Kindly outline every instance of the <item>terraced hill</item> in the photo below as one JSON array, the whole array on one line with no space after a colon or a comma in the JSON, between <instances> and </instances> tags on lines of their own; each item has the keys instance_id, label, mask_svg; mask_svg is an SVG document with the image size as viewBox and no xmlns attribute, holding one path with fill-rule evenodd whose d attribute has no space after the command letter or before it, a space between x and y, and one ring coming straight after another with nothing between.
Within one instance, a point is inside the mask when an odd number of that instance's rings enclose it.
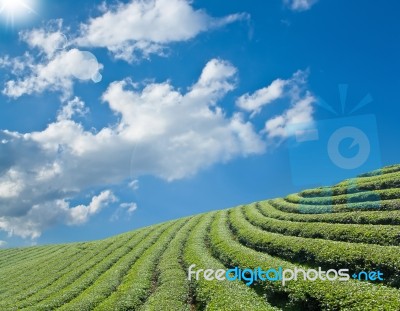
<instances>
[{"instance_id":1,"label":"terraced hill","mask_svg":"<svg viewBox=\"0 0 400 311\"><path fill-rule=\"evenodd\" d=\"M0 250L0 310L197 310L400 310L400 164L366 174L354 179L344 181L332 187L307 190L279 199L266 201L163 223L99 241L5 250ZM384 281L370 282L350 279L349 281L292 281L288 283L259 281L248 287L243 281L208 281L201 277L198 281L188 281L188 267L193 264L199 269L227 269L231 267L257 268L281 267L285 269L321 267L325 269L347 268L351 271L363 271L380 270L384 276Z\"/></svg>"}]
</instances>

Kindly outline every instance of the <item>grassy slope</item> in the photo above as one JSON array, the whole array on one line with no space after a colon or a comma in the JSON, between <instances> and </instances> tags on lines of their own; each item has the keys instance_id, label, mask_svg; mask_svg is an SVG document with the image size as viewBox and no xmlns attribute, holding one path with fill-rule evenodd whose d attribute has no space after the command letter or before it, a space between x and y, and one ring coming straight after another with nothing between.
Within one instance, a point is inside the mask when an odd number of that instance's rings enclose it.
<instances>
[{"instance_id":1,"label":"grassy slope","mask_svg":"<svg viewBox=\"0 0 400 311\"><path fill-rule=\"evenodd\" d=\"M400 310L400 185L400 164L365 174L357 178L346 180L332 187L324 187L307 190L278 199L259 202L222 211L203 214L151 226L99 241L14 249L0 250L0 310L225 310ZM349 268L355 271L379 269L385 273L385 280L379 284L352 280L348 282L291 282L284 287L278 282L258 282L248 288L242 281L229 282L207 281L189 282L186 277L187 266L194 264L199 268L211 268L216 269L237 266L253 268L260 266L265 268L282 266L288 268L300 267Z\"/></svg>"}]
</instances>

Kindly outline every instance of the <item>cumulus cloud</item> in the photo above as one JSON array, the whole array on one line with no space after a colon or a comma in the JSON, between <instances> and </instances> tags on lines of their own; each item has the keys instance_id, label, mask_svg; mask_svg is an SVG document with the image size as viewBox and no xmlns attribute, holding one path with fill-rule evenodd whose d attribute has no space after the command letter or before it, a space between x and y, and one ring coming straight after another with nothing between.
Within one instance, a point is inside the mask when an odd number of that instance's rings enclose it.
<instances>
[{"instance_id":1,"label":"cumulus cloud","mask_svg":"<svg viewBox=\"0 0 400 311\"><path fill-rule=\"evenodd\" d=\"M104 191L97 196L94 196L88 206L83 205L79 205L72 208L68 207L70 205L64 206L63 210L65 211L67 217L66 224L81 224L86 222L90 216L97 214L102 209L110 203L116 202L118 200L111 191L107 190L108 191Z\"/></svg>"},{"instance_id":2,"label":"cumulus cloud","mask_svg":"<svg viewBox=\"0 0 400 311\"><path fill-rule=\"evenodd\" d=\"M114 201L111 193L102 194L86 206L69 207L68 201L85 189L120 184L144 175L154 175L169 181L188 177L216 163L225 162L237 157L264 153L266 146L260 135L241 113L226 114L219 104L220 100L235 87L237 70L230 63L214 58L206 64L198 80L185 92L177 90L168 82L148 84L140 89L128 79L111 83L103 95L103 100L120 119L117 123L95 132L85 130L83 126L72 119L73 114L85 111L84 105L77 97L65 105L59 112L58 117L43 130L24 134L0 130L0 228L11 234L27 237L37 237L41 231L57 221L71 224L82 223L99 210L99 200L104 197L108 203ZM119 206L126 211L132 212L134 206Z\"/></svg>"},{"instance_id":3,"label":"cumulus cloud","mask_svg":"<svg viewBox=\"0 0 400 311\"><path fill-rule=\"evenodd\" d=\"M0 230L7 231L9 236L18 236L24 238L29 238L33 239L37 238L41 235L42 231L58 223L65 223L69 225L77 225L85 223L89 218L89 217L94 215L111 203L115 202L117 199L111 191L107 190L92 198L91 202L87 205L80 205L73 207L64 199L59 199L49 202L37 204L30 207L26 214L19 216L14 216L8 217L4 216L0 217Z\"/></svg>"},{"instance_id":4,"label":"cumulus cloud","mask_svg":"<svg viewBox=\"0 0 400 311\"><path fill-rule=\"evenodd\" d=\"M275 80L269 85L263 88L257 90L251 94L247 93L239 97L236 101L236 105L243 110L251 113L251 117L261 112L264 106L270 105L280 99L285 98L293 102L299 99L304 91L305 90L308 76L308 71L299 70L292 75L289 79L285 80L279 78Z\"/></svg>"},{"instance_id":5,"label":"cumulus cloud","mask_svg":"<svg viewBox=\"0 0 400 311\"><path fill-rule=\"evenodd\" d=\"M287 5L291 10L296 11L305 11L311 9L312 6L317 3L318 0L284 0L285 5Z\"/></svg>"},{"instance_id":6,"label":"cumulus cloud","mask_svg":"<svg viewBox=\"0 0 400 311\"><path fill-rule=\"evenodd\" d=\"M168 44L192 39L202 32L217 28L236 21L250 18L246 13L234 14L219 18L213 18L201 10L195 10L187 0L132 0L126 4L121 2L108 6L103 4L100 16L90 19L86 24L82 24L78 33L65 28L61 19L48 22L44 27L20 32L20 40L27 44L30 50L21 56L13 57L7 55L0 57L0 67L8 70L11 77L5 83L2 93L12 98L18 98L24 95L39 94L47 91L60 92L64 101L72 96L74 84L77 80L99 82L103 79L101 73L103 67L91 52L82 50L82 47L92 48L97 47L107 48L117 59L121 59L131 62L136 59L147 58L153 54L164 55ZM69 41L64 33L64 27L66 31L71 33Z\"/></svg>"},{"instance_id":7,"label":"cumulus cloud","mask_svg":"<svg viewBox=\"0 0 400 311\"><path fill-rule=\"evenodd\" d=\"M300 100L294 102L291 108L287 109L284 113L271 119L266 122L265 127L265 131L269 138L285 138L291 136L295 134L295 130L303 125L309 124L313 122L314 105L316 102L316 98L310 93L308 91L304 98L298 99Z\"/></svg>"},{"instance_id":8,"label":"cumulus cloud","mask_svg":"<svg viewBox=\"0 0 400 311\"><path fill-rule=\"evenodd\" d=\"M23 41L27 43L30 48L36 48L47 57L50 58L59 50L61 50L67 47L68 43L66 35L62 31L63 23L64 22L60 19L49 22L46 26L46 28L40 28L27 31L23 31L20 33L20 37Z\"/></svg>"},{"instance_id":9,"label":"cumulus cloud","mask_svg":"<svg viewBox=\"0 0 400 311\"><path fill-rule=\"evenodd\" d=\"M314 105L317 99L314 96L307 88L308 71L303 71L299 70L292 75L292 77L286 80L280 79L276 79L269 85L256 91L251 94L247 93L239 97L236 101L236 105L243 110L249 112L253 116L259 113L266 106L274 103L278 100L286 99L290 103L290 107L284 111L279 115L273 117L266 121L264 131L269 139L283 139L294 134L293 129L295 124L299 125L313 122Z\"/></svg>"},{"instance_id":10,"label":"cumulus cloud","mask_svg":"<svg viewBox=\"0 0 400 311\"><path fill-rule=\"evenodd\" d=\"M85 24L81 24L81 34L76 40L77 44L81 46L106 48L118 59L122 59L129 62L142 57L146 58L153 54L162 55L167 44L177 42L190 40L200 33L243 19L248 19L248 14L235 14L219 18L210 17L202 10L195 10L187 0L132 0L127 3L120 3L108 7L104 3L102 7L103 15L91 19Z\"/></svg>"},{"instance_id":11,"label":"cumulus cloud","mask_svg":"<svg viewBox=\"0 0 400 311\"><path fill-rule=\"evenodd\" d=\"M103 67L92 53L87 51L83 51L76 48L67 47L66 38L61 31L61 22L59 22L54 30L51 25L45 28L35 29L29 31L21 32L19 37L33 50L24 54L23 56L15 57L5 56L0 59L0 67L7 69L14 77L6 82L4 87L2 93L9 97L16 98L26 95L43 93L45 91L52 91L61 92L63 98L66 99L72 95L73 85L76 80L98 82L102 79L100 72ZM39 53L35 53L35 48Z\"/></svg>"},{"instance_id":12,"label":"cumulus cloud","mask_svg":"<svg viewBox=\"0 0 400 311\"><path fill-rule=\"evenodd\" d=\"M99 82L99 71L102 67L92 53L73 48L67 51L61 51L48 61L33 62L31 58L26 60L25 66L28 70L27 75L23 74L15 79L7 81L3 90L3 94L13 98L17 98L26 95L42 93L48 90L61 92L65 99L72 95L73 85L74 81L78 79L81 80ZM22 60L11 61L14 67L16 62L20 62Z\"/></svg>"},{"instance_id":13,"label":"cumulus cloud","mask_svg":"<svg viewBox=\"0 0 400 311\"><path fill-rule=\"evenodd\" d=\"M247 93L239 97L236 102L237 106L244 110L252 112L253 116L261 111L262 107L269 104L282 97L284 91L284 87L288 84L288 81L283 80L279 79L275 79L269 86L263 88L256 91L252 94Z\"/></svg>"},{"instance_id":14,"label":"cumulus cloud","mask_svg":"<svg viewBox=\"0 0 400 311\"><path fill-rule=\"evenodd\" d=\"M3 247L5 247L7 244L7 242L2 240L0 240L0 248Z\"/></svg>"},{"instance_id":15,"label":"cumulus cloud","mask_svg":"<svg viewBox=\"0 0 400 311\"><path fill-rule=\"evenodd\" d=\"M87 109L85 105L85 104L82 100L77 97L75 97L75 98L69 101L62 107L57 116L57 121L67 120L71 119L74 115L82 116L86 115L89 111L88 107Z\"/></svg>"},{"instance_id":16,"label":"cumulus cloud","mask_svg":"<svg viewBox=\"0 0 400 311\"><path fill-rule=\"evenodd\" d=\"M196 173L199 169L221 161L226 161L235 156L262 152L264 148L263 143L255 132L251 123L244 121L240 114L235 114L230 118L226 117L222 109L215 104L221 97L234 88L236 73L236 69L228 63L214 59L205 66L198 82L194 84L185 95L177 91L168 83L149 84L140 92L135 91L134 86L127 81L121 81L111 84L103 96L104 100L109 103L111 109L121 115L121 122L118 126L119 137L136 145L137 154L141 153L142 160L139 156L132 161L133 169L138 174L149 173L170 180L178 179Z\"/></svg>"}]
</instances>

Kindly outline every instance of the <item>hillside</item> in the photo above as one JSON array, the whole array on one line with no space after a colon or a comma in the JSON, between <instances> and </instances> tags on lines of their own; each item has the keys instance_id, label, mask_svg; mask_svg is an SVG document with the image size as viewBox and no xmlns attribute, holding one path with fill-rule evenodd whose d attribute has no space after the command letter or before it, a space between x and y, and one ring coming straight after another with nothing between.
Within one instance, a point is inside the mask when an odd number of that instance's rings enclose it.
<instances>
[{"instance_id":1,"label":"hillside","mask_svg":"<svg viewBox=\"0 0 400 311\"><path fill-rule=\"evenodd\" d=\"M206 310L400 310L400 173L400 164L344 181L334 186L307 190L286 197L208 213L151 226L100 241L0 250L0 310ZM232 267L257 268L307 269L312 268L335 269L348 268L351 274L362 271L381 271L384 280L367 281L351 279L347 281L289 281L285 285L277 281L257 281L248 286L242 281L208 281L203 279L188 281L188 267L194 264L199 269L228 269Z\"/></svg>"}]
</instances>

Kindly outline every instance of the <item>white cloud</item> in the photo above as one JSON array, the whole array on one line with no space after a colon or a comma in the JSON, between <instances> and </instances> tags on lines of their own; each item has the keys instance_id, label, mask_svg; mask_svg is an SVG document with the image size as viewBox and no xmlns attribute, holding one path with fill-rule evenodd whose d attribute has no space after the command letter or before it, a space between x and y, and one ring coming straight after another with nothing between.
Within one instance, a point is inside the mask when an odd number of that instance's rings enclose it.
<instances>
[{"instance_id":1,"label":"white cloud","mask_svg":"<svg viewBox=\"0 0 400 311\"><path fill-rule=\"evenodd\" d=\"M7 242L2 240L0 240L0 248L3 247L5 247L7 244Z\"/></svg>"},{"instance_id":2,"label":"white cloud","mask_svg":"<svg viewBox=\"0 0 400 311\"><path fill-rule=\"evenodd\" d=\"M49 22L47 25L45 30L44 28L35 29L28 31L22 31L20 34L21 39L29 45L29 47L39 49L40 52L45 54L47 58L52 58L57 51L62 50L67 47L68 44L66 35L62 31L62 27L63 21L60 19Z\"/></svg>"},{"instance_id":3,"label":"white cloud","mask_svg":"<svg viewBox=\"0 0 400 311\"><path fill-rule=\"evenodd\" d=\"M291 10L296 11L305 11L311 9L312 6L318 2L318 0L284 0L285 5L287 5Z\"/></svg>"},{"instance_id":4,"label":"white cloud","mask_svg":"<svg viewBox=\"0 0 400 311\"><path fill-rule=\"evenodd\" d=\"M7 55L0 58L0 68L6 68L13 77L6 82L4 87L2 93L9 97L16 98L26 95L43 93L45 91L52 91L61 92L64 100L72 95L73 85L76 80L99 82L101 78L100 70L104 67L97 60L95 56L90 52L68 47L67 39L61 30L62 25L62 21L55 21L42 28L21 32L20 37L32 50L36 49L40 52L33 51L25 52L24 56L14 57Z\"/></svg>"},{"instance_id":5,"label":"white cloud","mask_svg":"<svg viewBox=\"0 0 400 311\"><path fill-rule=\"evenodd\" d=\"M302 98L297 101L293 103L292 107L288 109L281 115L275 117L267 121L265 125L265 131L269 138L278 138L282 139L295 134L295 130L300 126L312 123L314 121L313 117L314 109L313 104L315 104L316 100L314 96L310 93L308 91L304 98Z\"/></svg>"},{"instance_id":6,"label":"white cloud","mask_svg":"<svg viewBox=\"0 0 400 311\"><path fill-rule=\"evenodd\" d=\"M87 24L82 24L79 34L72 32L70 43L63 31L63 23L61 19L48 22L44 27L20 32L20 39L27 44L32 51L26 52L23 56L17 57L4 56L0 58L0 68L7 68L12 77L6 81L1 93L12 98L18 98L24 95L39 94L47 91L60 92L64 101L73 95L73 88L75 80L99 82L102 78L100 72L103 66L90 51L84 51L76 47L105 47L116 57L130 62L138 58L147 58L152 54L164 55L170 43L190 40L202 32L217 28L236 21L250 18L244 13L231 15L220 18L212 18L203 11L193 9L187 0L132 0L128 3L118 3L112 6L102 5L102 15L89 20Z\"/></svg>"},{"instance_id":7,"label":"white cloud","mask_svg":"<svg viewBox=\"0 0 400 311\"><path fill-rule=\"evenodd\" d=\"M68 205L64 209L68 217L67 224L81 224L86 222L90 216L92 216L96 214L110 203L116 202L117 199L110 190L106 190L108 191L104 191L97 196L94 196L88 206L83 205L79 205L70 209Z\"/></svg>"},{"instance_id":8,"label":"white cloud","mask_svg":"<svg viewBox=\"0 0 400 311\"><path fill-rule=\"evenodd\" d=\"M252 94L247 93L239 97L236 102L237 106L244 110L252 112L252 116L260 112L262 107L269 104L282 97L284 91L284 87L288 84L288 81L283 80L279 79L275 79L269 86L263 88L256 91Z\"/></svg>"},{"instance_id":9,"label":"white cloud","mask_svg":"<svg viewBox=\"0 0 400 311\"><path fill-rule=\"evenodd\" d=\"M20 194L23 188L22 184L20 182L16 181L7 180L3 180L0 184L0 199L4 199L17 198L19 194Z\"/></svg>"},{"instance_id":10,"label":"white cloud","mask_svg":"<svg viewBox=\"0 0 400 311\"><path fill-rule=\"evenodd\" d=\"M236 101L236 105L243 110L251 113L251 117L261 112L262 108L275 102L279 99L286 98L291 101L298 100L305 88L308 76L308 71L299 70L293 74L291 78L284 80L279 78L275 80L269 85L263 88L257 90L251 94L247 93L239 97Z\"/></svg>"},{"instance_id":11,"label":"white cloud","mask_svg":"<svg viewBox=\"0 0 400 311\"><path fill-rule=\"evenodd\" d=\"M82 116L86 115L89 111L89 109L85 107L85 103L77 97L75 97L75 98L67 102L61 109L58 114L57 119L58 121L67 120L71 119L74 115Z\"/></svg>"},{"instance_id":12,"label":"white cloud","mask_svg":"<svg viewBox=\"0 0 400 311\"><path fill-rule=\"evenodd\" d=\"M236 68L227 62L214 59L206 64L197 82L185 92L176 90L169 82L151 83L140 89L128 80L118 81L111 84L103 95L103 100L120 119L117 123L95 132L85 130L82 125L71 119L74 113L85 110L83 103L77 98L66 104L60 111L56 120L41 131L23 134L5 131L0 132L0 164L0 189L18 196L18 201L13 197L0 196L0 228L14 235L37 237L42 230L57 222L72 224L85 221L98 210L95 199L87 206L69 207L68 200L86 189L119 184L143 175L153 175L170 181L188 177L216 163L225 162L237 157L264 153L266 145L251 123L239 112L228 117L218 103L236 84ZM107 202L113 202L109 193ZM133 205L124 209L132 211Z\"/></svg>"},{"instance_id":13,"label":"white cloud","mask_svg":"<svg viewBox=\"0 0 400 311\"><path fill-rule=\"evenodd\" d=\"M113 6L102 5L102 16L90 19L87 24L81 25L81 35L76 40L77 44L82 46L107 48L116 58L123 59L130 62L139 57L147 58L152 54L163 54L167 44L177 42L190 40L202 32L240 20L249 18L247 14L234 14L218 19L210 17L202 10L196 10L192 8L188 0L132 0L127 3L119 3Z\"/></svg>"},{"instance_id":14,"label":"white cloud","mask_svg":"<svg viewBox=\"0 0 400 311\"><path fill-rule=\"evenodd\" d=\"M33 66L34 60L33 56L26 52L23 56L19 57L12 58L8 55L6 55L2 57L0 57L0 68L4 68L8 69L10 74L17 76L23 74Z\"/></svg>"},{"instance_id":15,"label":"white cloud","mask_svg":"<svg viewBox=\"0 0 400 311\"><path fill-rule=\"evenodd\" d=\"M92 198L91 202L87 206L83 205L79 205L71 208L69 203L63 199L59 199L39 204L34 205L28 210L26 214L18 216L4 216L0 217L0 230L6 231L10 237L13 236L18 236L24 238L36 239L41 235L42 231L58 223L65 223L69 225L79 225L87 222L89 218L97 213L111 203L116 202L117 198L113 195L111 191L107 190Z\"/></svg>"},{"instance_id":16,"label":"white cloud","mask_svg":"<svg viewBox=\"0 0 400 311\"><path fill-rule=\"evenodd\" d=\"M237 99L236 104L239 108L251 113L251 117L257 114L262 110L264 106L273 104L278 100L286 99L292 105L279 115L273 117L266 121L263 132L267 134L268 139L283 139L294 134L294 125L296 125L314 122L313 117L314 109L313 105L316 101L315 97L307 89L308 70L304 71L299 70L292 75L292 77L286 80L278 79L274 80L269 86L260 89L251 94L248 93L241 96Z\"/></svg>"},{"instance_id":17,"label":"white cloud","mask_svg":"<svg viewBox=\"0 0 400 311\"><path fill-rule=\"evenodd\" d=\"M27 59L24 66L27 71L17 76L16 79L7 81L3 90L3 94L13 98L17 98L23 95L37 94L48 90L61 92L65 99L72 95L72 92L74 80L92 81L99 82L99 72L103 66L97 62L97 60L92 53L73 48L67 51L63 50L58 52L51 59L34 62L32 58ZM12 66L21 61L20 58L10 61Z\"/></svg>"},{"instance_id":18,"label":"white cloud","mask_svg":"<svg viewBox=\"0 0 400 311\"><path fill-rule=\"evenodd\" d=\"M249 122L244 122L239 113L227 119L221 108L215 105L218 100L234 87L236 69L228 63L217 60L211 60L204 69L199 79L186 94L182 94L173 89L169 83L151 84L146 86L141 92L137 92L127 81L114 82L105 93L103 99L108 102L112 110L121 115L121 122L118 127L119 138L128 141L135 146L137 153L147 154L147 158L151 164L150 166L140 158L134 158L132 162L134 172L138 174L149 173L170 180L182 178L195 173L202 168L221 161L226 161L237 155L260 153L264 150L264 145Z\"/></svg>"},{"instance_id":19,"label":"white cloud","mask_svg":"<svg viewBox=\"0 0 400 311\"><path fill-rule=\"evenodd\" d=\"M229 64L228 62L216 59L212 59L214 60L209 61L203 70L200 77L198 81L191 89L187 96L191 101L205 100L211 105L215 104L215 102L225 95L227 92L232 91L235 87L237 69Z\"/></svg>"}]
</instances>

